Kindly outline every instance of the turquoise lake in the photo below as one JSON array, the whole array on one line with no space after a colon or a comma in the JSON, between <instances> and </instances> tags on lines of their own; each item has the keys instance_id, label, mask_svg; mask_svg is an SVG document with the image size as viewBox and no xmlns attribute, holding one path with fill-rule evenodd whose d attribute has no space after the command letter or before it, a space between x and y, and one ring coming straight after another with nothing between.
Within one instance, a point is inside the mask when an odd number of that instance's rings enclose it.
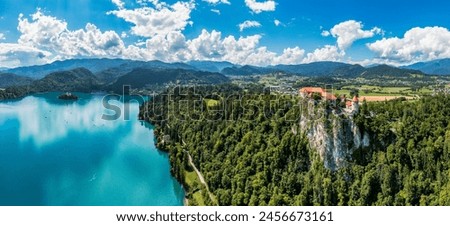
<instances>
[{"instance_id":1,"label":"turquoise lake","mask_svg":"<svg viewBox=\"0 0 450 226\"><path fill-rule=\"evenodd\" d=\"M111 115L112 111L104 109L102 102L103 95L76 94L81 98L76 102L57 99L58 93L45 93L26 97L19 100L0 102L0 205L62 206L164 206L183 205L184 192L181 186L170 174L170 166L167 153L159 151L155 146L152 126L137 119L139 104L135 100L129 104L130 120L125 120L123 114L121 118L111 121L101 119L103 114ZM124 104L115 100L116 105L124 109Z\"/></svg>"}]
</instances>

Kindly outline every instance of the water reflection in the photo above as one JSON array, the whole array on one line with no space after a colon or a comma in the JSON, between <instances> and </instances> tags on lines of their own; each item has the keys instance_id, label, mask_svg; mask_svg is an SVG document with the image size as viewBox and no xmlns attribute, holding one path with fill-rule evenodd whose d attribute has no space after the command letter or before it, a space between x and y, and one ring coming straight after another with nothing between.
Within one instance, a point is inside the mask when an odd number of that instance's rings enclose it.
<instances>
[{"instance_id":1,"label":"water reflection","mask_svg":"<svg viewBox=\"0 0 450 226\"><path fill-rule=\"evenodd\" d=\"M121 120L107 121L100 119L105 111L101 103L101 96L93 96L85 95L79 102L66 102L58 100L55 94L51 94L27 97L19 101L0 103L0 146L5 148L0 149L0 205L181 205L184 194L180 185L169 175L170 168L167 155L162 153L155 148L153 134L146 124L142 125L137 119L138 103L130 103L130 121Z\"/></svg>"}]
</instances>

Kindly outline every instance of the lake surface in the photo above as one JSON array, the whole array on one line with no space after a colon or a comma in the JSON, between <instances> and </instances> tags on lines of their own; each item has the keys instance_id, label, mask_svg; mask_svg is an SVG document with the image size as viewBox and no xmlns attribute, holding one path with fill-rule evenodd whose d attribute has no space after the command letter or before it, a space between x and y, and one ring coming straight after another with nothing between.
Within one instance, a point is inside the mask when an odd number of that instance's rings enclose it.
<instances>
[{"instance_id":1,"label":"lake surface","mask_svg":"<svg viewBox=\"0 0 450 226\"><path fill-rule=\"evenodd\" d=\"M134 101L130 103L130 120L124 120L124 116L114 121L102 120L102 114L110 115L114 112L105 109L102 104L103 95L77 94L80 98L77 102L58 100L58 93L48 93L25 97L20 100L0 102L0 205L100 205L127 206L143 205L148 206L159 205L183 205L184 192L181 186L170 174L170 166L167 154L158 150L155 146L152 126L137 120L138 108L139 104ZM110 101L120 106L124 109L122 102Z\"/></svg>"}]
</instances>

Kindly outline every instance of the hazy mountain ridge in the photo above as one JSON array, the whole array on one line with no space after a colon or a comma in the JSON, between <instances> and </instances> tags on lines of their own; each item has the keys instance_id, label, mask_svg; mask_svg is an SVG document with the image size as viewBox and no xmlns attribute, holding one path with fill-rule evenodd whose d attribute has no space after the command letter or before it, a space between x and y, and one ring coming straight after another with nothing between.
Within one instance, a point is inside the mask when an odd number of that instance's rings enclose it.
<instances>
[{"instance_id":1,"label":"hazy mountain ridge","mask_svg":"<svg viewBox=\"0 0 450 226\"><path fill-rule=\"evenodd\" d=\"M280 72L290 74L294 74L303 76L318 77L374 77L391 76L408 77L414 75L427 75L421 71L404 68L399 68L387 65L379 65L367 68L357 64L348 64L336 62L314 62L314 63L294 65L280 65L265 67L258 67L246 65L241 67L237 66L229 67L222 70L222 73L228 75L256 75Z\"/></svg>"},{"instance_id":2,"label":"hazy mountain ridge","mask_svg":"<svg viewBox=\"0 0 450 226\"><path fill-rule=\"evenodd\" d=\"M386 65L378 65L370 67L336 62L319 62L295 65L281 65L261 67L247 65L241 66L226 62L202 61L193 61L186 63L166 63L159 61L151 61L147 62L117 59L82 59L78 60L57 61L51 64L38 66L16 68L0 74L0 88L7 88L22 87L29 92L62 91L119 91L120 87L126 84L136 88L162 85L166 83L189 84L218 84L231 81L224 75L234 75L243 76L269 74L277 73L320 78L362 78L374 80L381 79L411 79L415 80L419 78L432 79L438 70L443 73L450 68L450 58L438 61L420 63L405 67L397 67ZM409 68L421 68L434 73L425 73L420 70ZM35 81L31 78L40 78ZM87 67L74 67L83 65ZM42 75L50 71L50 73Z\"/></svg>"},{"instance_id":3,"label":"hazy mountain ridge","mask_svg":"<svg viewBox=\"0 0 450 226\"><path fill-rule=\"evenodd\" d=\"M421 62L410 65L403 67L402 68L419 70L423 72L428 74L439 75L450 75L450 59L439 59L441 60L437 60L426 62Z\"/></svg>"},{"instance_id":4,"label":"hazy mountain ridge","mask_svg":"<svg viewBox=\"0 0 450 226\"><path fill-rule=\"evenodd\" d=\"M187 64L192 66L199 70L203 71L214 72L220 72L225 68L231 67L235 66L235 65L229 62L223 61L191 61L187 63Z\"/></svg>"},{"instance_id":5,"label":"hazy mountain ridge","mask_svg":"<svg viewBox=\"0 0 450 226\"><path fill-rule=\"evenodd\" d=\"M265 67L260 67L248 65L244 65L246 66L236 66L224 68L221 72L222 74L229 75L233 75L237 76L242 75L240 76L253 75L266 74L270 73L283 72L283 71L273 68Z\"/></svg>"},{"instance_id":6,"label":"hazy mountain ridge","mask_svg":"<svg viewBox=\"0 0 450 226\"><path fill-rule=\"evenodd\" d=\"M337 62L323 61L325 62L317 62L305 64L293 65L279 65L273 66L273 68L290 73L308 76L351 76L351 77L360 75L366 69L360 65L355 65Z\"/></svg>"},{"instance_id":7,"label":"hazy mountain ridge","mask_svg":"<svg viewBox=\"0 0 450 226\"><path fill-rule=\"evenodd\" d=\"M5 88L13 86L17 86L30 85L34 80L28 77L25 77L10 73L0 73L0 88Z\"/></svg>"},{"instance_id":8,"label":"hazy mountain ridge","mask_svg":"<svg viewBox=\"0 0 450 226\"><path fill-rule=\"evenodd\" d=\"M60 91L80 91L89 92L101 89L100 83L96 76L89 70L85 68L76 68L76 69L65 71L55 72L48 75L43 78L32 83L32 89L37 92Z\"/></svg>"},{"instance_id":9,"label":"hazy mountain ridge","mask_svg":"<svg viewBox=\"0 0 450 226\"><path fill-rule=\"evenodd\" d=\"M121 71L126 71L121 74L125 74L135 68L171 68L192 69L196 69L196 68L186 64L182 63L165 63L161 61L150 61L146 62L142 61L137 61L121 59L71 59L73 60L57 61L49 64L43 65L14 68L3 71L6 72L28 77L38 79L42 78L51 73L70 70L78 68L85 68L89 70L95 74L113 68L117 68Z\"/></svg>"},{"instance_id":10,"label":"hazy mountain ridge","mask_svg":"<svg viewBox=\"0 0 450 226\"><path fill-rule=\"evenodd\" d=\"M179 69L152 69L138 68L118 78L116 82L115 82L106 88L115 92L120 92L124 85L129 85L133 88L144 88L149 85L161 85L169 83L190 84L188 83L197 84L217 84L229 82L229 79L225 76L219 73Z\"/></svg>"},{"instance_id":11,"label":"hazy mountain ridge","mask_svg":"<svg viewBox=\"0 0 450 226\"><path fill-rule=\"evenodd\" d=\"M50 64L37 66L22 67L4 70L3 73L11 73L19 76L28 77L35 79L40 79L51 73L62 71L72 70L76 68L86 68L98 77L101 83L106 84L112 84L120 77L138 68L149 69L179 69L220 73L227 75L254 75L274 73L278 73L295 74L304 76L319 77L323 76L344 77L352 77L372 75L375 73L387 73L391 75L425 74L436 75L450 75L450 59L445 59L434 61L424 62L402 67L396 67L385 65L380 65L365 67L358 64L351 64L327 61L293 65L279 65L263 67L248 65L238 65L224 61L192 61L184 63L167 63L160 61L138 61L119 59L75 59L73 60L57 61Z\"/></svg>"},{"instance_id":12,"label":"hazy mountain ridge","mask_svg":"<svg viewBox=\"0 0 450 226\"><path fill-rule=\"evenodd\" d=\"M379 65L365 69L361 75L361 77L369 78L384 77L386 76L391 77L404 77L421 76L425 76L426 74L421 71L418 70L406 69L399 68L387 65Z\"/></svg>"}]
</instances>

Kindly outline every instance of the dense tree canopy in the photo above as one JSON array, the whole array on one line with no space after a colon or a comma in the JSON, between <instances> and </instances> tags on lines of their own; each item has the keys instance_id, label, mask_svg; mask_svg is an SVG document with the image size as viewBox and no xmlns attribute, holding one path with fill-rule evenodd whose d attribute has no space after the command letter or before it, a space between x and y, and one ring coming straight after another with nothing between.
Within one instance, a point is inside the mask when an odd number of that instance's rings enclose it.
<instances>
[{"instance_id":1,"label":"dense tree canopy","mask_svg":"<svg viewBox=\"0 0 450 226\"><path fill-rule=\"evenodd\" d=\"M360 114L354 119L362 130L368 132L373 139L371 147L357 150L347 166L334 172L325 168L317 153L310 148L305 134L298 130L298 117L300 110L297 97L270 94L256 87L245 90L232 86L216 86L208 88L177 88L156 97L142 107L140 117L150 121L157 126L158 143L161 148L170 152L173 174L184 184L184 172L188 167L185 151L192 155L194 162L203 174L220 205L450 205L450 170L450 99L445 96L428 97L413 101L395 101L376 103L363 103ZM209 99L217 100L220 104L210 105Z\"/></svg>"}]
</instances>

